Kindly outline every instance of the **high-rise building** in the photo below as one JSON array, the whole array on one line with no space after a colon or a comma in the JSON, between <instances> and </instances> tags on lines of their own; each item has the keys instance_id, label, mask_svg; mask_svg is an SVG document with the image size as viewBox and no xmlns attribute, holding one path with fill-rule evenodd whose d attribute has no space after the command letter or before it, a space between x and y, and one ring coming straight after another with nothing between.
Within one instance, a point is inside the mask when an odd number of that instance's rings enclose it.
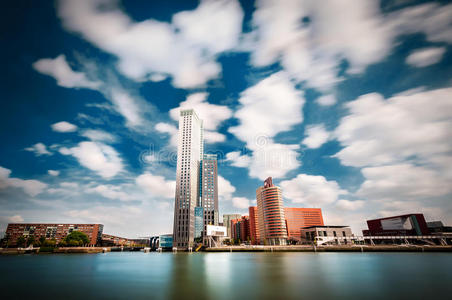
<instances>
[{"instance_id":1,"label":"high-rise building","mask_svg":"<svg viewBox=\"0 0 452 300\"><path fill-rule=\"evenodd\" d=\"M269 245L287 245L287 231L285 219L283 202L281 190L278 186L273 185L271 176L264 181L264 186L260 187L256 190L256 194L258 215L258 227L261 243Z\"/></svg>"},{"instance_id":2,"label":"high-rise building","mask_svg":"<svg viewBox=\"0 0 452 300\"><path fill-rule=\"evenodd\" d=\"M301 241L301 229L312 226L322 226L324 225L321 208L284 208L288 238L295 241Z\"/></svg>"},{"instance_id":3,"label":"high-rise building","mask_svg":"<svg viewBox=\"0 0 452 300\"><path fill-rule=\"evenodd\" d=\"M227 228L227 234L229 238L232 238L231 231L231 220L241 219L241 214L224 214L223 217L223 223Z\"/></svg>"},{"instance_id":4,"label":"high-rise building","mask_svg":"<svg viewBox=\"0 0 452 300\"><path fill-rule=\"evenodd\" d=\"M173 243L174 247L183 248L193 247L195 223L194 210L198 203L199 191L199 170L200 162L203 157L203 122L197 115L192 108L187 110L181 110L179 120L178 147L177 157L176 188L174 214Z\"/></svg>"},{"instance_id":5,"label":"high-rise building","mask_svg":"<svg viewBox=\"0 0 452 300\"><path fill-rule=\"evenodd\" d=\"M256 245L260 244L260 237L258 227L259 227L258 222L258 215L257 208L256 206L253 206L249 207L249 216L250 236L251 244Z\"/></svg>"},{"instance_id":6,"label":"high-rise building","mask_svg":"<svg viewBox=\"0 0 452 300\"><path fill-rule=\"evenodd\" d=\"M217 159L217 155L213 154L204 154L202 160L200 164L200 179L199 194L200 203L197 204L203 208L203 219L204 225L203 236L206 236L207 225L213 225L218 226L218 180Z\"/></svg>"},{"instance_id":7,"label":"high-rise building","mask_svg":"<svg viewBox=\"0 0 452 300\"><path fill-rule=\"evenodd\" d=\"M236 243L240 241L240 243L245 242L249 242L250 240L250 227L249 216L241 216L239 219L235 219L231 220L231 239L235 241Z\"/></svg>"}]
</instances>

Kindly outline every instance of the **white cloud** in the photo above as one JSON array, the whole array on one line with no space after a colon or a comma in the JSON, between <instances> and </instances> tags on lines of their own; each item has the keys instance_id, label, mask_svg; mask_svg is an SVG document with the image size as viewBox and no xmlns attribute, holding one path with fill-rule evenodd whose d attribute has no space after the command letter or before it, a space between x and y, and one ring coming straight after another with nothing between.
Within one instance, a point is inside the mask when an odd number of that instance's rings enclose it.
<instances>
[{"instance_id":1,"label":"white cloud","mask_svg":"<svg viewBox=\"0 0 452 300\"><path fill-rule=\"evenodd\" d=\"M79 187L79 184L76 182L61 182L59 185L64 188L75 189Z\"/></svg>"},{"instance_id":2,"label":"white cloud","mask_svg":"<svg viewBox=\"0 0 452 300\"><path fill-rule=\"evenodd\" d=\"M99 194L106 198L111 199L125 201L127 201L131 199L131 195L127 194L126 192L122 191L120 186L108 185L107 185L102 184L95 187L87 189L86 192L89 193L94 193Z\"/></svg>"},{"instance_id":3,"label":"white cloud","mask_svg":"<svg viewBox=\"0 0 452 300\"><path fill-rule=\"evenodd\" d=\"M156 197L171 198L175 198L175 185L176 185L175 181L167 180L162 176L153 175L149 173L144 173L136 178L136 184L151 195Z\"/></svg>"},{"instance_id":4,"label":"white cloud","mask_svg":"<svg viewBox=\"0 0 452 300\"><path fill-rule=\"evenodd\" d=\"M307 137L301 142L309 148L315 149L320 147L330 139L330 134L325 128L323 124L319 124L321 125L311 125L306 127Z\"/></svg>"},{"instance_id":5,"label":"white cloud","mask_svg":"<svg viewBox=\"0 0 452 300\"><path fill-rule=\"evenodd\" d=\"M194 10L181 12L174 15L172 24L151 19L135 22L119 9L116 1L95 1L89 0L71 1L65 0L60 2L58 13L66 29L80 34L84 38L104 51L114 54L119 58L118 68L124 74L129 77L140 81L146 79L147 75L157 73L165 75L171 75L176 86L185 88L199 86L211 79L216 77L220 71L220 66L215 62L215 58L218 53L232 48L236 45L241 32L243 14L240 5L237 1L201 1L200 5ZM102 3L102 9L98 8Z\"/></svg>"},{"instance_id":6,"label":"white cloud","mask_svg":"<svg viewBox=\"0 0 452 300\"><path fill-rule=\"evenodd\" d=\"M363 168L362 172L365 178L364 182L356 193L358 196L379 201L391 200L408 201L416 199L425 199L429 201L436 197L447 195L452 193L452 188L450 184L451 177L443 174L437 170L430 169L405 163L406 164L397 164L385 166L371 167Z\"/></svg>"},{"instance_id":7,"label":"white cloud","mask_svg":"<svg viewBox=\"0 0 452 300\"><path fill-rule=\"evenodd\" d=\"M48 170L48 174L52 176L58 176L60 173L60 171L54 170Z\"/></svg>"},{"instance_id":8,"label":"white cloud","mask_svg":"<svg viewBox=\"0 0 452 300\"><path fill-rule=\"evenodd\" d=\"M59 149L61 154L74 156L82 166L94 171L104 178L109 178L113 177L123 170L123 166L122 159L114 148L99 142L88 142L80 142L77 147L67 148L63 147Z\"/></svg>"},{"instance_id":9,"label":"white cloud","mask_svg":"<svg viewBox=\"0 0 452 300\"><path fill-rule=\"evenodd\" d=\"M232 183L220 175L218 175L218 191L220 199L220 201L222 201L227 200L225 201L231 200L233 194L236 190L236 188L231 184Z\"/></svg>"},{"instance_id":10,"label":"white cloud","mask_svg":"<svg viewBox=\"0 0 452 300\"><path fill-rule=\"evenodd\" d=\"M62 122L58 122L51 125L52 130L58 132L73 132L77 130L79 128L75 125L65 121L60 121Z\"/></svg>"},{"instance_id":11,"label":"white cloud","mask_svg":"<svg viewBox=\"0 0 452 300\"><path fill-rule=\"evenodd\" d=\"M242 209L248 209L250 205L250 200L246 198L242 197L233 197L232 199L232 203L234 207Z\"/></svg>"},{"instance_id":12,"label":"white cloud","mask_svg":"<svg viewBox=\"0 0 452 300\"><path fill-rule=\"evenodd\" d=\"M338 199L339 195L347 194L346 190L342 190L336 181L328 181L325 177L303 174L299 174L298 176L290 180L282 181L280 184L284 198L290 199L294 203L301 203L316 207L320 207L325 204L333 203Z\"/></svg>"},{"instance_id":13,"label":"white cloud","mask_svg":"<svg viewBox=\"0 0 452 300\"><path fill-rule=\"evenodd\" d=\"M149 80L155 82L159 82L164 80L168 77L164 75L159 73L154 73L156 74L152 74L149 76Z\"/></svg>"},{"instance_id":14,"label":"white cloud","mask_svg":"<svg viewBox=\"0 0 452 300\"><path fill-rule=\"evenodd\" d=\"M18 178L10 178L11 170L1 167L0 168L0 189L11 187L20 188L27 194L32 197L33 197L43 192L47 188L47 184L37 180L25 180Z\"/></svg>"},{"instance_id":15,"label":"white cloud","mask_svg":"<svg viewBox=\"0 0 452 300\"><path fill-rule=\"evenodd\" d=\"M322 106L331 106L335 104L336 104L337 100L335 96L331 94L327 94L329 95L325 95L318 98L316 100L317 103Z\"/></svg>"},{"instance_id":16,"label":"white cloud","mask_svg":"<svg viewBox=\"0 0 452 300\"><path fill-rule=\"evenodd\" d=\"M70 88L81 88L96 89L100 86L100 82L94 81L89 80L83 72L79 72L73 71L67 62L65 55L62 54L54 59L49 58L41 59L37 61L33 64L33 68L40 72L40 73L54 77L56 79L59 86Z\"/></svg>"},{"instance_id":17,"label":"white cloud","mask_svg":"<svg viewBox=\"0 0 452 300\"><path fill-rule=\"evenodd\" d=\"M425 48L417 50L411 53L406 59L406 63L415 67L425 67L434 64L438 63L441 59L446 51L446 47L432 47L430 48Z\"/></svg>"},{"instance_id":18,"label":"white cloud","mask_svg":"<svg viewBox=\"0 0 452 300\"><path fill-rule=\"evenodd\" d=\"M256 10L253 14L252 22L255 29L246 40L248 49L252 50L252 63L256 66L263 66L272 64L279 61L286 71L299 82L305 82L307 86L312 87L325 91L331 91L332 87L342 79L339 75L340 66L344 59L350 63L347 73L360 73L369 65L379 62L388 55L395 44L395 40L398 35L414 33L425 33L429 41L437 42L442 41L452 43L452 30L449 21L452 16L452 5L426 4L407 8L383 15L380 11L380 5L378 1L369 0L365 1L341 1L335 0L315 1L286 0L282 1L262 0L256 2ZM302 24L303 17L310 21Z\"/></svg>"},{"instance_id":19,"label":"white cloud","mask_svg":"<svg viewBox=\"0 0 452 300\"><path fill-rule=\"evenodd\" d=\"M34 152L36 156L47 155L52 155L52 153L48 151L46 145L45 145L42 143L37 143L33 145L33 146L25 148L26 151Z\"/></svg>"},{"instance_id":20,"label":"white cloud","mask_svg":"<svg viewBox=\"0 0 452 300\"><path fill-rule=\"evenodd\" d=\"M24 221L23 217L22 217L19 215L16 215L12 216L8 218L9 222L15 223L19 223Z\"/></svg>"},{"instance_id":21,"label":"white cloud","mask_svg":"<svg viewBox=\"0 0 452 300\"><path fill-rule=\"evenodd\" d=\"M335 135L344 147L335 156L339 158L343 164L357 167L372 166L401 162L414 157L420 162L427 163L436 163L432 160L440 156L450 157L449 152L452 147L452 105L450 98L452 94L452 88L448 88L422 92L405 96L397 96L385 99L378 94L368 94L360 97L356 100L348 103L344 106L349 110L350 114L342 118L339 125L335 131Z\"/></svg>"},{"instance_id":22,"label":"white cloud","mask_svg":"<svg viewBox=\"0 0 452 300\"><path fill-rule=\"evenodd\" d=\"M290 171L297 168L301 163L296 159L298 155L296 151L299 147L298 145L291 145L276 143L272 140L278 133L291 130L294 125L303 122L302 109L305 101L302 92L295 89L287 76L284 72L278 72L263 80L242 92L239 101L241 105L234 115L239 121L239 125L234 127L230 127L228 131L246 143L246 147L252 151L249 161L249 166L250 176L264 179L268 176L278 177L282 177ZM240 165L244 167L248 159L240 156L241 161ZM230 154L230 158L238 158L237 154Z\"/></svg>"},{"instance_id":23,"label":"white cloud","mask_svg":"<svg viewBox=\"0 0 452 300\"><path fill-rule=\"evenodd\" d=\"M178 144L178 131L177 127L173 125L168 123L160 122L155 125L155 129L160 132L162 133L166 133L170 135L170 142L169 144L173 147L177 148Z\"/></svg>"},{"instance_id":24,"label":"white cloud","mask_svg":"<svg viewBox=\"0 0 452 300\"><path fill-rule=\"evenodd\" d=\"M343 199L337 201L336 206L341 209L346 210L351 210L353 211L364 207L365 201L361 200L356 200L352 201Z\"/></svg>"},{"instance_id":25,"label":"white cloud","mask_svg":"<svg viewBox=\"0 0 452 300\"><path fill-rule=\"evenodd\" d=\"M123 90L119 89L112 89L111 93L109 93L109 97L116 111L122 115L126 120L126 125L131 127L135 127L143 124L144 121L142 115L142 109L144 109L144 105L142 106L138 103L138 99L135 99L129 94Z\"/></svg>"},{"instance_id":26,"label":"white cloud","mask_svg":"<svg viewBox=\"0 0 452 300\"><path fill-rule=\"evenodd\" d=\"M101 130L88 129L81 132L80 135L89 139L92 141L94 141L110 143L116 142L116 137L113 135L109 133L102 130Z\"/></svg>"},{"instance_id":27,"label":"white cloud","mask_svg":"<svg viewBox=\"0 0 452 300\"><path fill-rule=\"evenodd\" d=\"M226 160L229 161L230 161L232 166L241 167L247 167L250 165L251 161L251 160L250 156L246 155L241 155L241 152L239 151L234 151L226 154Z\"/></svg>"},{"instance_id":28,"label":"white cloud","mask_svg":"<svg viewBox=\"0 0 452 300\"><path fill-rule=\"evenodd\" d=\"M180 103L179 107L170 110L170 115L173 120L178 121L179 119L181 109L194 109L197 114L203 121L203 127L205 132L204 137L205 141L209 143L221 142L225 140L225 135L216 132L222 122L228 119L232 116L232 111L226 106L218 105L207 102L207 93L196 93L188 96L186 100Z\"/></svg>"}]
</instances>

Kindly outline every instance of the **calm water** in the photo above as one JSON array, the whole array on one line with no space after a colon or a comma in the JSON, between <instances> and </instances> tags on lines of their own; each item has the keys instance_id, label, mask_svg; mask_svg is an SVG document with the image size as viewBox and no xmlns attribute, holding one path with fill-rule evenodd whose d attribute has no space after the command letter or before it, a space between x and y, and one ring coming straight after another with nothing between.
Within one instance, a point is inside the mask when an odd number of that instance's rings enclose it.
<instances>
[{"instance_id":1,"label":"calm water","mask_svg":"<svg viewBox=\"0 0 452 300\"><path fill-rule=\"evenodd\" d=\"M192 254L151 253L123 253L94 254L0 256L0 299L7 299L198 299L235 299L239 298L262 299L403 299L437 299L442 297L452 299L452 254L444 253L271 253L199 253Z\"/></svg>"}]
</instances>

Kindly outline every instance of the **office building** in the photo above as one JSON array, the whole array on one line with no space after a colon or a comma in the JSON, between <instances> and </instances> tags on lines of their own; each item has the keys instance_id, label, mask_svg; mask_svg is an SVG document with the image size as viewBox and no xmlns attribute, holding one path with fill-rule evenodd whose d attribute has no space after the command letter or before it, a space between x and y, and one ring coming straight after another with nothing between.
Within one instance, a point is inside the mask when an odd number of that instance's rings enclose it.
<instances>
[{"instance_id":1,"label":"office building","mask_svg":"<svg viewBox=\"0 0 452 300\"><path fill-rule=\"evenodd\" d=\"M430 221L432 222L427 222L427 225L429 230L431 234L440 235L452 235L452 226L444 226L443 222L441 221Z\"/></svg>"},{"instance_id":2,"label":"office building","mask_svg":"<svg viewBox=\"0 0 452 300\"><path fill-rule=\"evenodd\" d=\"M250 237L250 221L249 216L242 216L241 218L237 219L231 220L231 237L235 242L239 242L239 240L242 244L244 242L249 243L251 238Z\"/></svg>"},{"instance_id":3,"label":"office building","mask_svg":"<svg viewBox=\"0 0 452 300\"><path fill-rule=\"evenodd\" d=\"M227 229L227 236L230 238L232 238L231 231L231 220L241 219L241 214L224 214L223 217L223 223L224 225Z\"/></svg>"},{"instance_id":4,"label":"office building","mask_svg":"<svg viewBox=\"0 0 452 300\"><path fill-rule=\"evenodd\" d=\"M67 235L74 231L79 231L85 233L90 240L89 245L93 246L101 243L101 239L103 231L103 224L63 224L31 223L10 223L7 227L5 237L9 245L13 246L17 245L17 240L21 235L26 239L32 236L35 240L39 240L42 236L46 239L55 239L57 244L61 242Z\"/></svg>"},{"instance_id":5,"label":"office building","mask_svg":"<svg viewBox=\"0 0 452 300\"><path fill-rule=\"evenodd\" d=\"M311 226L322 226L324 225L321 208L284 208L285 217L288 237L291 240L297 242L301 240L301 229Z\"/></svg>"},{"instance_id":6,"label":"office building","mask_svg":"<svg viewBox=\"0 0 452 300\"><path fill-rule=\"evenodd\" d=\"M264 181L264 186L260 187L256 190L257 207L258 215L258 228L260 237L262 242L267 245L287 245L287 231L285 219L283 202L281 190L278 186L273 185L271 176Z\"/></svg>"},{"instance_id":7,"label":"office building","mask_svg":"<svg viewBox=\"0 0 452 300\"><path fill-rule=\"evenodd\" d=\"M185 248L192 247L194 242L195 224L195 217L194 210L198 203L199 191L199 172L200 162L203 157L203 122L197 115L193 109L180 111L179 123L177 160L176 179L176 187L174 213L173 241L174 247L181 248Z\"/></svg>"},{"instance_id":8,"label":"office building","mask_svg":"<svg viewBox=\"0 0 452 300\"><path fill-rule=\"evenodd\" d=\"M334 244L339 245L352 243L352 232L349 226L312 226L301 229L302 241L309 243L315 243L316 245L325 244Z\"/></svg>"},{"instance_id":9,"label":"office building","mask_svg":"<svg viewBox=\"0 0 452 300\"><path fill-rule=\"evenodd\" d=\"M260 244L260 237L258 227L259 227L258 223L257 212L257 208L256 206L252 206L250 207L249 208L249 225L250 230L249 231L251 244L256 245Z\"/></svg>"},{"instance_id":10,"label":"office building","mask_svg":"<svg viewBox=\"0 0 452 300\"><path fill-rule=\"evenodd\" d=\"M367 220L368 230L363 230L363 235L368 236L389 236L406 235L410 236L421 235L429 235L430 231L424 218L423 214L408 214L404 215L383 218L371 220Z\"/></svg>"},{"instance_id":11,"label":"office building","mask_svg":"<svg viewBox=\"0 0 452 300\"><path fill-rule=\"evenodd\" d=\"M213 154L204 154L201 162L200 163L200 181L199 194L200 203L197 204L203 208L203 219L204 225L203 232L203 236L206 236L207 225L213 225L218 226L219 221L218 202L218 180L217 159L217 155Z\"/></svg>"}]
</instances>

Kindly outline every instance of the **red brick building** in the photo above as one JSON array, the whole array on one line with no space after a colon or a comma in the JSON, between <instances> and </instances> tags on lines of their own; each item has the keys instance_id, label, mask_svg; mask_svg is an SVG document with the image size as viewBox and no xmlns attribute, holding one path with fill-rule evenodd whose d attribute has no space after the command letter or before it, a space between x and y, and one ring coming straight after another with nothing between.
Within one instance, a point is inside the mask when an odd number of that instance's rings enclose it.
<instances>
[{"instance_id":1,"label":"red brick building","mask_svg":"<svg viewBox=\"0 0 452 300\"><path fill-rule=\"evenodd\" d=\"M250 230L249 232L250 236L251 244L256 245L260 244L260 237L258 227L257 207L256 206L252 206L250 207L249 208L249 225Z\"/></svg>"},{"instance_id":2,"label":"red brick building","mask_svg":"<svg viewBox=\"0 0 452 300\"><path fill-rule=\"evenodd\" d=\"M292 240L299 241L301 238L301 229L312 226L323 226L324 224L321 208L284 208L288 238Z\"/></svg>"},{"instance_id":3,"label":"red brick building","mask_svg":"<svg viewBox=\"0 0 452 300\"><path fill-rule=\"evenodd\" d=\"M250 220L248 216L243 216L239 219L237 219L231 220L231 238L236 241L240 240L242 242L249 241L250 239Z\"/></svg>"},{"instance_id":4,"label":"red brick building","mask_svg":"<svg viewBox=\"0 0 452 300\"><path fill-rule=\"evenodd\" d=\"M103 224L57 224L35 223L10 223L7 228L5 236L10 246L13 246L17 245L17 240L20 236L24 236L26 238L33 236L36 241L43 237L47 239L55 239L57 243L61 242L67 235L73 231L79 231L85 233L90 239L90 245L95 245L100 243L103 230Z\"/></svg>"}]
</instances>

